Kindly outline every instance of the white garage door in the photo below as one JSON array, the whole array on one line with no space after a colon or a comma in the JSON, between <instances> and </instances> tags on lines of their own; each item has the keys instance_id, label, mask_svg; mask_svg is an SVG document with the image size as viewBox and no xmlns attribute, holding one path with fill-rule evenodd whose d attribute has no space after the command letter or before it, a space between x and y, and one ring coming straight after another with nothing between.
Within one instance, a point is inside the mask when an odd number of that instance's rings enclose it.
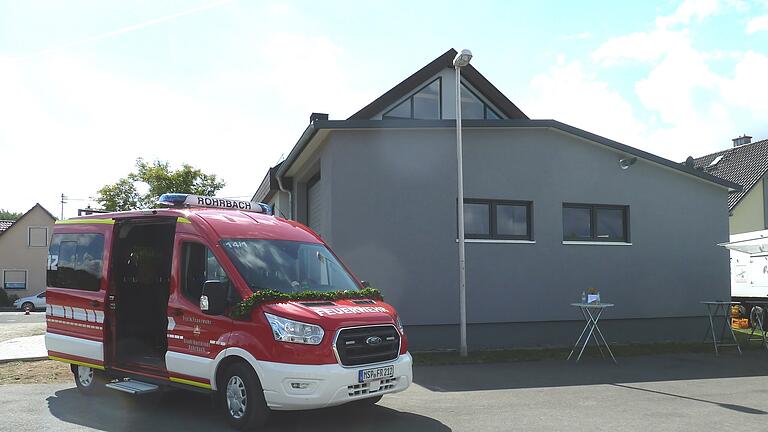
<instances>
[{"instance_id":1,"label":"white garage door","mask_svg":"<svg viewBox=\"0 0 768 432\"><path fill-rule=\"evenodd\" d=\"M307 225L314 231L321 236L323 235L323 202L321 198L321 193L320 182L319 179L310 183L307 192L308 201L307 202Z\"/></svg>"}]
</instances>

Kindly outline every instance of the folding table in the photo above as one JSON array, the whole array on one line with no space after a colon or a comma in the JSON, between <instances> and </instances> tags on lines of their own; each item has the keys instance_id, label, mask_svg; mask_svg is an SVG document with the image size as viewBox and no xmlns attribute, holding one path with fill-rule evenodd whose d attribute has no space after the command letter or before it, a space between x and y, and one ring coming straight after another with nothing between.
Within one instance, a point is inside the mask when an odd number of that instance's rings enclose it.
<instances>
[{"instance_id":1,"label":"folding table","mask_svg":"<svg viewBox=\"0 0 768 432\"><path fill-rule=\"evenodd\" d=\"M615 304L605 303L572 303L571 306L578 307L581 311L586 324L575 344L567 359L569 361L583 339L583 343L576 359L576 363L579 361L591 337L597 346L603 359L605 359L602 349L600 341L609 353L615 365L617 362L600 329L598 323L603 312L606 308L613 307Z\"/></svg>"},{"instance_id":2,"label":"folding table","mask_svg":"<svg viewBox=\"0 0 768 432\"><path fill-rule=\"evenodd\" d=\"M707 343L707 339L711 333L716 356L719 355L718 347L729 346L735 346L741 356L742 353L734 332L731 326L731 306L740 304L740 302L722 301L701 301L700 303L705 305L708 315L709 321L709 325L703 341ZM716 317L723 317L723 323L720 334L720 339L718 339L715 333L715 326L714 322ZM733 343L724 343L723 340L726 335L726 327L733 341ZM722 314L718 313L722 311Z\"/></svg>"}]
</instances>

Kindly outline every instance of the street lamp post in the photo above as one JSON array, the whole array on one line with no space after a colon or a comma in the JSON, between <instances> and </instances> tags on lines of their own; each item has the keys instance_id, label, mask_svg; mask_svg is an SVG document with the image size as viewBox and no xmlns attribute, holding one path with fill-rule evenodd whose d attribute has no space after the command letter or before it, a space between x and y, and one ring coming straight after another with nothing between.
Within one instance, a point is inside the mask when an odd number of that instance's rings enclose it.
<instances>
[{"instance_id":1,"label":"street lamp post","mask_svg":"<svg viewBox=\"0 0 768 432\"><path fill-rule=\"evenodd\" d=\"M460 354L463 358L467 356L467 331L466 308L465 251L464 212L463 169L462 133L461 120L461 81L460 83L461 68L468 65L472 57L471 51L464 49L454 58L453 63L455 68L456 84L456 123L457 145L457 166L458 188L458 235L459 257L459 284L460 326Z\"/></svg>"}]
</instances>

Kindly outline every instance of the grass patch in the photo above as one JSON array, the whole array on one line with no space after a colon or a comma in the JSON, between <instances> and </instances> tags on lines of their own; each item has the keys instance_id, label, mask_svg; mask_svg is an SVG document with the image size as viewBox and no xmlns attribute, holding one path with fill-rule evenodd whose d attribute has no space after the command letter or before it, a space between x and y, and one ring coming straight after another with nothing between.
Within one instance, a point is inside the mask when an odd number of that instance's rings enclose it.
<instances>
[{"instance_id":1,"label":"grass patch","mask_svg":"<svg viewBox=\"0 0 768 432\"><path fill-rule=\"evenodd\" d=\"M463 364L494 363L553 360L565 360L570 352L572 347L564 348L533 348L472 351L466 357L462 357L455 351L442 351L412 352L415 366L424 366ZM714 353L713 343L685 342L680 343L632 344L625 345L611 344L611 349L616 357L632 357L637 356L694 353ZM752 329L733 329L742 350L757 350L764 349L758 341L746 342ZM584 352L582 357L593 358L600 358L600 354L592 342ZM735 351L735 347L722 347L725 352Z\"/></svg>"},{"instance_id":2,"label":"grass patch","mask_svg":"<svg viewBox=\"0 0 768 432\"><path fill-rule=\"evenodd\" d=\"M61 362L49 360L43 360L39 361L20 361L4 363L0 364L0 385L13 384L45 384L73 382L72 373L69 365Z\"/></svg>"}]
</instances>

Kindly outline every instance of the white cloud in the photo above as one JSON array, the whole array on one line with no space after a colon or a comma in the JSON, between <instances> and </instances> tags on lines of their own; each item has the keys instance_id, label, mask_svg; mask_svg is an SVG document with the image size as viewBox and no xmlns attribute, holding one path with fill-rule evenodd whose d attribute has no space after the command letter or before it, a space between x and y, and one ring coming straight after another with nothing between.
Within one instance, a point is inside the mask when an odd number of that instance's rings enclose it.
<instances>
[{"instance_id":1,"label":"white cloud","mask_svg":"<svg viewBox=\"0 0 768 432\"><path fill-rule=\"evenodd\" d=\"M0 57L0 119L0 144L5 160L19 161L0 169L0 182L5 185L21 182L25 188L5 188L1 205L17 211L27 210L38 201L57 215L59 194L86 199L102 186L130 173L137 157L167 160L176 165L188 163L221 177L229 183L220 195L251 197L266 171L296 140L308 122L310 111L325 111L338 118L363 106L373 95L368 91L353 91L355 68L344 64L342 50L327 38L280 33L265 40L249 42L251 48L245 55L246 67L225 69L225 73L204 82L193 83L193 90L176 89L173 83L143 80L107 69L84 57L62 54L22 60ZM71 201L64 216L71 216L76 208L85 206L88 201Z\"/></svg>"},{"instance_id":2,"label":"white cloud","mask_svg":"<svg viewBox=\"0 0 768 432\"><path fill-rule=\"evenodd\" d=\"M600 45L592 54L592 59L605 66L609 66L626 61L648 62L657 61L670 51L679 51L687 49L691 44L688 30L672 31L662 28L658 28L649 32L638 32L613 38Z\"/></svg>"},{"instance_id":3,"label":"white cloud","mask_svg":"<svg viewBox=\"0 0 768 432\"><path fill-rule=\"evenodd\" d=\"M732 106L745 108L756 115L765 118L768 114L768 86L764 83L768 75L768 56L749 50L735 66L732 78L721 80L721 90L723 98Z\"/></svg>"},{"instance_id":4,"label":"white cloud","mask_svg":"<svg viewBox=\"0 0 768 432\"><path fill-rule=\"evenodd\" d=\"M272 140L262 140L256 122L231 107L215 105L175 92L163 85L138 81L107 73L80 59L57 55L32 64L3 59L0 76L0 115L5 120L0 132L0 145L16 163L7 165L2 171L2 182L21 181L25 188L6 189L3 194L4 202L16 203L13 208L20 210L28 208L38 201L52 211L56 209L56 197L62 192L73 198L88 199L99 187L129 173L137 156L149 159L160 158L178 164L186 162L219 175L235 185L244 179L237 173L247 172L251 158ZM224 144L245 157L232 159L224 152L216 151ZM69 214L77 207L86 205L88 201L77 201L68 206ZM245 192L251 193L255 186L251 182Z\"/></svg>"},{"instance_id":5,"label":"white cloud","mask_svg":"<svg viewBox=\"0 0 768 432\"><path fill-rule=\"evenodd\" d=\"M532 94L524 104L527 113L533 118L552 118L609 138L636 145L644 135L645 128L635 117L631 105L606 83L587 73L579 61L552 66L549 70L533 78L530 85Z\"/></svg>"},{"instance_id":6,"label":"white cloud","mask_svg":"<svg viewBox=\"0 0 768 432\"><path fill-rule=\"evenodd\" d=\"M750 34L761 31L768 31L768 15L759 16L751 19L747 22L746 33Z\"/></svg>"},{"instance_id":7,"label":"white cloud","mask_svg":"<svg viewBox=\"0 0 768 432\"><path fill-rule=\"evenodd\" d=\"M285 33L271 34L266 40L261 42L256 54L257 68L252 79L260 80L266 85L264 100L280 100L289 111L305 113L308 122L309 114L313 111L329 113L332 118L344 118L352 114L351 110L361 108L375 96L369 91L356 91L351 84L357 67L345 62L344 50L326 37Z\"/></svg>"},{"instance_id":8,"label":"white cloud","mask_svg":"<svg viewBox=\"0 0 768 432\"><path fill-rule=\"evenodd\" d=\"M636 131L617 138L626 141L636 139L642 148L672 159L681 160L689 154L698 155L725 148L729 138L742 132L765 127L762 121L768 113L765 102L768 98L768 86L764 86L764 78L768 72L768 57L760 52L704 51L697 49L687 25L695 19L700 21L721 11L717 1L686 1L681 4L672 15L657 17L655 27L647 31L622 35L606 41L593 51L591 59L602 68L632 62L636 68L647 67L647 73L634 83L634 96L639 100L641 109L636 110L647 126L639 138ZM732 69L723 71L721 62L716 72L713 63L725 60L732 64ZM741 10L747 6L728 2L727 6ZM630 124L640 121L633 118L624 120ZM616 97L624 99L616 92Z\"/></svg>"},{"instance_id":9,"label":"white cloud","mask_svg":"<svg viewBox=\"0 0 768 432\"><path fill-rule=\"evenodd\" d=\"M691 20L695 18L696 20L701 21L706 18L716 14L720 11L720 2L717 0L686 0L670 15L657 17L656 22L657 26L662 28L679 24L689 24Z\"/></svg>"}]
</instances>

